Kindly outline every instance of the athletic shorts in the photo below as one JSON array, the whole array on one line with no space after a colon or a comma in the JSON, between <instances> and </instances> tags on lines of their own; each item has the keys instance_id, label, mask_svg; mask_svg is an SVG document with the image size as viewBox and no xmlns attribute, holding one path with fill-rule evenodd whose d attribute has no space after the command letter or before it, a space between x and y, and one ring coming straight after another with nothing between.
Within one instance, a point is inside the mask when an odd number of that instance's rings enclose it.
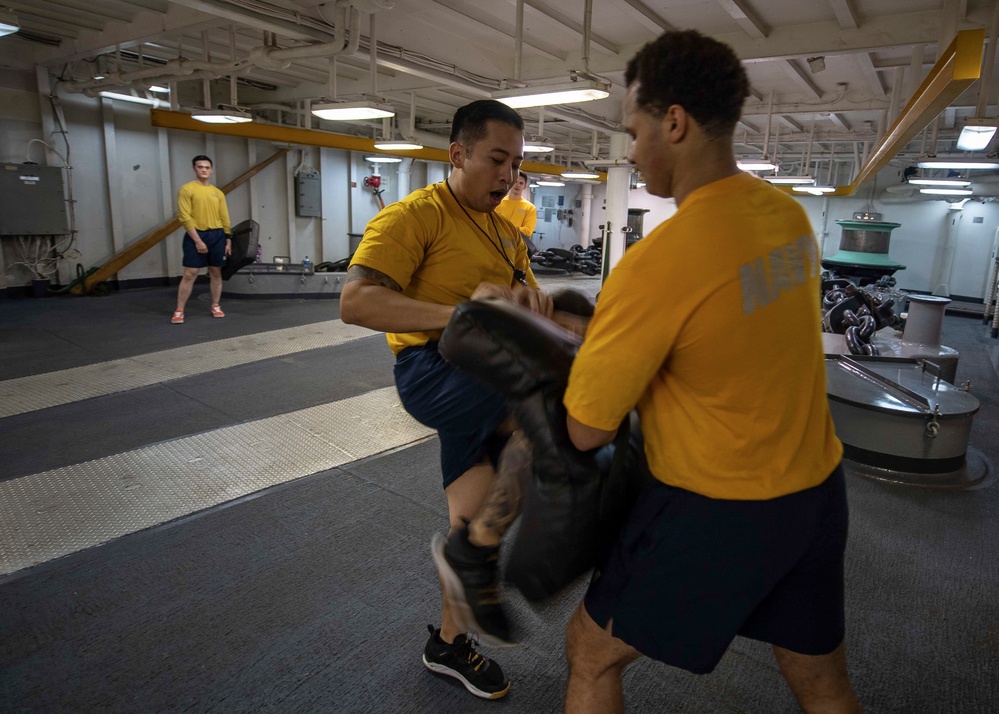
<instances>
[{"instance_id":1,"label":"athletic shorts","mask_svg":"<svg viewBox=\"0 0 999 714\"><path fill-rule=\"evenodd\" d=\"M844 639L843 558L846 544L848 513L842 467L838 467L823 483L807 490L767 501L744 501L713 499L658 482L644 493L632 511L602 568L596 572L583 602L589 615L602 628L613 619L612 633L647 657L699 674L711 673L736 635L763 641L800 654L818 655L831 653Z\"/></svg>"},{"instance_id":2,"label":"athletic shorts","mask_svg":"<svg viewBox=\"0 0 999 714\"><path fill-rule=\"evenodd\" d=\"M507 438L496 433L508 414L504 401L500 396L470 376L457 370L445 361L438 351L436 341L432 341L423 346L406 348L398 354L394 370L397 389L404 407L415 419L439 433L443 484L445 488L462 474L488 457L494 465Z\"/></svg>"},{"instance_id":3,"label":"athletic shorts","mask_svg":"<svg viewBox=\"0 0 999 714\"><path fill-rule=\"evenodd\" d=\"M223 229L197 230L198 234L208 249L207 253L199 253L191 236L185 235L183 241L183 255L182 266L189 268L203 268L209 266L222 267L225 263L225 255L226 235Z\"/></svg>"}]
</instances>

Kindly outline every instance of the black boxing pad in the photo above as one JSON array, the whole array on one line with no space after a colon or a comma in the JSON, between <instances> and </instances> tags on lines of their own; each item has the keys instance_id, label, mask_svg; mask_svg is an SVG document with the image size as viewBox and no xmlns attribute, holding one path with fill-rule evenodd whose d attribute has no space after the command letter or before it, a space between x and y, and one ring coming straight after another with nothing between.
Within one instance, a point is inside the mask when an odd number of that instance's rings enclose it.
<instances>
[{"instance_id":1,"label":"black boxing pad","mask_svg":"<svg viewBox=\"0 0 999 714\"><path fill-rule=\"evenodd\" d=\"M546 387L560 386L564 393L571 365L582 339L545 318L541 318L506 300L491 298L461 303L457 306L439 342L438 349L449 363L475 377L505 397L516 400L523 399Z\"/></svg>"},{"instance_id":2,"label":"black boxing pad","mask_svg":"<svg viewBox=\"0 0 999 714\"><path fill-rule=\"evenodd\" d=\"M439 351L448 361L506 397L511 410L532 446L532 474L524 494L520 527L510 549L504 578L533 602L550 597L594 566L613 540L634 497L635 482L623 477L622 469L611 468L615 458L612 448L581 453L571 444L566 427L566 411L562 402L572 362L582 339L549 321L505 300L493 299L460 303L440 339ZM617 443L623 447L615 461L628 472L643 455L640 441L624 433Z\"/></svg>"},{"instance_id":3,"label":"black boxing pad","mask_svg":"<svg viewBox=\"0 0 999 714\"><path fill-rule=\"evenodd\" d=\"M255 262L258 244L259 225L250 218L232 228L231 253L221 271L223 280L228 280L242 268Z\"/></svg>"}]
</instances>

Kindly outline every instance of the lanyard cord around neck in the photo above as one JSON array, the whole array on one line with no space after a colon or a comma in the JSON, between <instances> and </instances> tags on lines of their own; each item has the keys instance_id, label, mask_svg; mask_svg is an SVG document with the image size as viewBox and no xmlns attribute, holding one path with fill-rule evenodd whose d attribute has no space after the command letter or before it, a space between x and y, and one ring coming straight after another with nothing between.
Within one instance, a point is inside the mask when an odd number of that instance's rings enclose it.
<instances>
[{"instance_id":1,"label":"lanyard cord around neck","mask_svg":"<svg viewBox=\"0 0 999 714\"><path fill-rule=\"evenodd\" d=\"M503 250L501 246L501 239L492 214L489 215L490 221L497 237L498 244L494 242L488 232L483 229L473 218L457 198L448 180L445 178L445 183L450 193L455 201L472 224L486 237L489 244L494 247L506 263L513 271L514 280L527 286L526 277L526 271L517 269Z\"/></svg>"}]
</instances>

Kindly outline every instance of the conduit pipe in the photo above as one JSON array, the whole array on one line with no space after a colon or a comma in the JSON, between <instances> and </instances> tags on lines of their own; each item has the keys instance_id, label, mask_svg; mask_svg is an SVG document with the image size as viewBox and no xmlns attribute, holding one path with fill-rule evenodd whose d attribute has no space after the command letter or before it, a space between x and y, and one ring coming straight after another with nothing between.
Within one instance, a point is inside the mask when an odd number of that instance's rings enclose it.
<instances>
[{"instance_id":1,"label":"conduit pipe","mask_svg":"<svg viewBox=\"0 0 999 714\"><path fill-rule=\"evenodd\" d=\"M149 67L129 72L112 72L103 79L61 83L60 88L68 92L85 92L89 90L101 90L131 84L138 81L170 82L179 77L212 79L217 77L243 73L257 67L264 69L286 69L292 60L356 54L360 41L360 13L355 7L336 8L344 18L336 25L333 42L287 48L281 48L265 45L252 49L246 57L216 62L200 60L174 59L155 67Z\"/></svg>"}]
</instances>

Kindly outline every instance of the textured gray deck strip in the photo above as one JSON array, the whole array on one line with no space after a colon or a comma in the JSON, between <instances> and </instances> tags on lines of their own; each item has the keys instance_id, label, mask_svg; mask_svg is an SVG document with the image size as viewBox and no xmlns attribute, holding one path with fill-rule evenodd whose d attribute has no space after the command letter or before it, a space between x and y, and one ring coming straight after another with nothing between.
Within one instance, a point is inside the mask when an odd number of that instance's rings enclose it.
<instances>
[{"instance_id":1,"label":"textured gray deck strip","mask_svg":"<svg viewBox=\"0 0 999 714\"><path fill-rule=\"evenodd\" d=\"M345 324L339 320L323 322L203 343L90 365L7 380L0 382L0 418L163 382L308 350L332 346L375 334L370 330Z\"/></svg>"},{"instance_id":2,"label":"textured gray deck strip","mask_svg":"<svg viewBox=\"0 0 999 714\"><path fill-rule=\"evenodd\" d=\"M5 574L247 495L259 490L422 440L434 433L405 414L394 388L384 388L328 404L211 431L0 483L0 574Z\"/></svg>"}]
</instances>

